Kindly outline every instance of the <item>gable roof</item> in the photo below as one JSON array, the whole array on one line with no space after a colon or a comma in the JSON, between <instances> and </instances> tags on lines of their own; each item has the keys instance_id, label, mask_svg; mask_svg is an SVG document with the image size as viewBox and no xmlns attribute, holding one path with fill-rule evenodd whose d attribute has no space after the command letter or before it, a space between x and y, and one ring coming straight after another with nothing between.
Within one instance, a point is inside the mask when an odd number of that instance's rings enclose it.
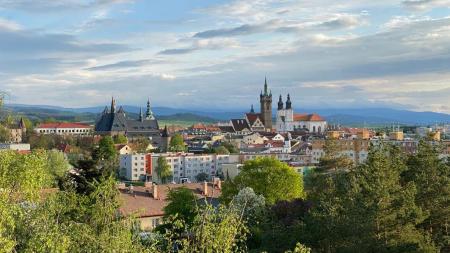
<instances>
[{"instance_id":1,"label":"gable roof","mask_svg":"<svg viewBox=\"0 0 450 253\"><path fill-rule=\"evenodd\" d=\"M250 125L252 125L257 121L255 120L260 119L260 115L262 114L259 113L247 113L245 114L248 121L249 121Z\"/></svg>"},{"instance_id":2,"label":"gable roof","mask_svg":"<svg viewBox=\"0 0 450 253\"><path fill-rule=\"evenodd\" d=\"M90 126L86 124L78 123L60 123L56 122L54 123L44 123L40 124L35 128L90 128Z\"/></svg>"},{"instance_id":3,"label":"gable roof","mask_svg":"<svg viewBox=\"0 0 450 253\"><path fill-rule=\"evenodd\" d=\"M208 183L208 193L206 197L202 193L203 183L189 183L185 184L172 184L158 185L158 199L153 198L152 188L148 187L136 186L133 187L133 193L128 192L127 188L120 189L121 207L120 205L119 211L124 215L130 215L134 214L140 217L147 217L160 216L164 215L164 207L168 204L167 199L168 193L171 189L184 187L192 191L198 199L206 198L212 201L217 201L217 200L221 193L221 189L214 187L212 183Z\"/></svg>"},{"instance_id":4,"label":"gable roof","mask_svg":"<svg viewBox=\"0 0 450 253\"><path fill-rule=\"evenodd\" d=\"M159 134L159 127L158 123L156 119L143 119L145 120L129 119L127 118L124 113L103 113L100 117L95 126L95 131L100 132L108 132L112 131L125 132L141 133L146 132L154 132Z\"/></svg>"},{"instance_id":5,"label":"gable roof","mask_svg":"<svg viewBox=\"0 0 450 253\"><path fill-rule=\"evenodd\" d=\"M325 121L325 119L319 115L314 113L312 114L294 114L293 117L294 121Z\"/></svg>"},{"instance_id":6,"label":"gable roof","mask_svg":"<svg viewBox=\"0 0 450 253\"><path fill-rule=\"evenodd\" d=\"M249 126L247 121L244 119L232 119L231 122L234 130L239 132L245 129L246 129L250 130L250 126Z\"/></svg>"}]
</instances>

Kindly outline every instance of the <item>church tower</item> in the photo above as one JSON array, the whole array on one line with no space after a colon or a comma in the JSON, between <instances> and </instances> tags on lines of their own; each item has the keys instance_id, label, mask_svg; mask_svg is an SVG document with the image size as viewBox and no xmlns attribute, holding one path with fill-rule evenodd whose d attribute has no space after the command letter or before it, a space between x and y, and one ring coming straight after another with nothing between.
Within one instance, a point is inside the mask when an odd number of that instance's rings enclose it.
<instances>
[{"instance_id":1,"label":"church tower","mask_svg":"<svg viewBox=\"0 0 450 253\"><path fill-rule=\"evenodd\" d=\"M261 119L266 129L272 130L272 93L268 91L267 80L265 77L264 89L264 92L261 91L260 98L260 105Z\"/></svg>"}]
</instances>

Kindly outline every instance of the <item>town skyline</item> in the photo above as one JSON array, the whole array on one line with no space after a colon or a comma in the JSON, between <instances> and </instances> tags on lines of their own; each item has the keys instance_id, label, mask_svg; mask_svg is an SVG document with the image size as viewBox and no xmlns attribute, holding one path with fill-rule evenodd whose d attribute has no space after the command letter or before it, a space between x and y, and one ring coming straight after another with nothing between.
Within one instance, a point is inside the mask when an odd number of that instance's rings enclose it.
<instances>
[{"instance_id":1,"label":"town skyline","mask_svg":"<svg viewBox=\"0 0 450 253\"><path fill-rule=\"evenodd\" d=\"M257 101L254 94L260 92L266 74L274 95L291 93L293 104L300 108L338 108L381 107L450 113L450 91L449 82L450 16L449 1L363 1L342 3L326 0L310 2L300 1L216 1L180 3L176 1L105 0L101 1L40 1L19 0L15 1L0 1L0 50L3 56L0 60L0 89L9 93L11 104L55 105L72 108L103 105L113 95L124 104L138 104L150 96L154 105L171 107L246 108Z\"/></svg>"}]
</instances>

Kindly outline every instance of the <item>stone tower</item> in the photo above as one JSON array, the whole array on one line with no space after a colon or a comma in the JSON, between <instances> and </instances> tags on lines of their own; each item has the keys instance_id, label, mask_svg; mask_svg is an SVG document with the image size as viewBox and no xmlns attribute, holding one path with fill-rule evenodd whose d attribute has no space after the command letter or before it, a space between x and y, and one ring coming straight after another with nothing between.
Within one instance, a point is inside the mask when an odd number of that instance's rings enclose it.
<instances>
[{"instance_id":1,"label":"stone tower","mask_svg":"<svg viewBox=\"0 0 450 253\"><path fill-rule=\"evenodd\" d=\"M167 124L164 128L164 129L161 134L161 144L160 148L162 152L168 152L169 150L168 151L170 144L170 139L171 139L167 126Z\"/></svg>"},{"instance_id":2,"label":"stone tower","mask_svg":"<svg viewBox=\"0 0 450 253\"><path fill-rule=\"evenodd\" d=\"M267 80L265 77L264 90L265 91L261 91L260 98L260 105L261 119L266 129L271 130L272 128L272 95L271 91L268 91Z\"/></svg>"}]
</instances>

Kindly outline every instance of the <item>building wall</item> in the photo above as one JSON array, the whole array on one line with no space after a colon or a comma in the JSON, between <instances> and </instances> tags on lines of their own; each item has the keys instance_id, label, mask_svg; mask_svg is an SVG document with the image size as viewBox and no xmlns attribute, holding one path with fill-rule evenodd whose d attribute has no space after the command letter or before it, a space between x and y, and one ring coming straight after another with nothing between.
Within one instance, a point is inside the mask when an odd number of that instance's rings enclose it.
<instances>
[{"instance_id":1,"label":"building wall","mask_svg":"<svg viewBox=\"0 0 450 253\"><path fill-rule=\"evenodd\" d=\"M120 159L119 163L121 170L124 170L126 179L132 181L144 181L146 178L147 165L148 161L145 154L127 154L125 155L120 155Z\"/></svg>"},{"instance_id":2,"label":"building wall","mask_svg":"<svg viewBox=\"0 0 450 253\"><path fill-rule=\"evenodd\" d=\"M48 134L67 135L88 135L91 133L91 129L89 128L35 128L34 131L39 134Z\"/></svg>"},{"instance_id":3,"label":"building wall","mask_svg":"<svg viewBox=\"0 0 450 253\"><path fill-rule=\"evenodd\" d=\"M293 114L294 114L293 109L282 109L277 111L276 122L276 132L282 133L291 132L298 128L306 128L312 133L324 133L327 125L326 121L294 121Z\"/></svg>"},{"instance_id":4,"label":"building wall","mask_svg":"<svg viewBox=\"0 0 450 253\"><path fill-rule=\"evenodd\" d=\"M156 216L152 217L143 217L139 218L140 226L141 230L146 231L151 231L159 225L163 224L163 216Z\"/></svg>"},{"instance_id":5,"label":"building wall","mask_svg":"<svg viewBox=\"0 0 450 253\"><path fill-rule=\"evenodd\" d=\"M264 137L256 133L248 135L244 136L243 135L242 143L249 145L250 144L263 144L264 142Z\"/></svg>"},{"instance_id":6,"label":"building wall","mask_svg":"<svg viewBox=\"0 0 450 253\"><path fill-rule=\"evenodd\" d=\"M29 151L30 149L30 144L20 143L22 144L14 144L4 143L0 143L0 150L6 150L23 151Z\"/></svg>"}]
</instances>

